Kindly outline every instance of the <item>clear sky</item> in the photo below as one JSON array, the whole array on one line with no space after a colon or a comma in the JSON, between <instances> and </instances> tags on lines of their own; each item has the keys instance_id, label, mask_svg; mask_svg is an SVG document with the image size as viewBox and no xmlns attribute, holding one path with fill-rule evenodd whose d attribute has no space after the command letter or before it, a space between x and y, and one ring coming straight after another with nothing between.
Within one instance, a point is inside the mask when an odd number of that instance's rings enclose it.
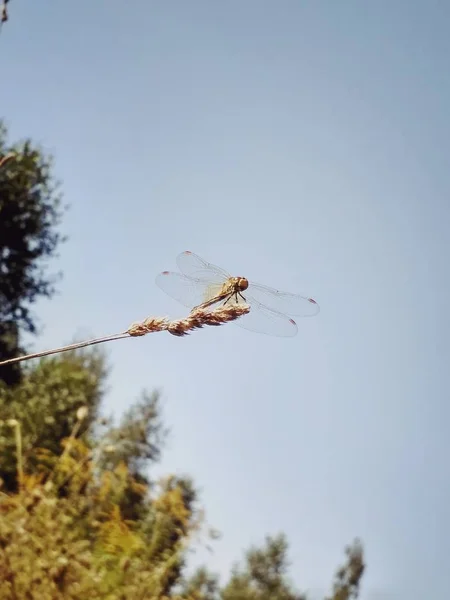
<instances>
[{"instance_id":1,"label":"clear sky","mask_svg":"<svg viewBox=\"0 0 450 600\"><path fill-rule=\"evenodd\" d=\"M322 305L319 317L299 321L299 334L290 340L264 336L231 325L179 339L163 333L114 343L107 348L112 367L105 409L119 415L144 387L162 389L167 423L173 432L160 472L192 473L200 489L210 522L224 533L208 563L223 574L248 544L260 542L265 534L286 530L291 542L292 572L300 588L324 594L346 543L360 535L366 547L368 564L362 600L417 600L447 597L450 585L449 354L449 274L450 4L431 0L321 1L284 0L133 2L118 0L63 2L11 0L9 21L0 33L0 114L6 118L13 139L29 136L55 154L55 169L70 207L63 226L70 238L58 262L65 275L57 298L37 306L44 330L34 348L47 348L83 336L111 334L150 314L181 316L185 310L153 284L158 271L175 269L175 256L186 248L232 272L284 290L312 295Z\"/></svg>"}]
</instances>

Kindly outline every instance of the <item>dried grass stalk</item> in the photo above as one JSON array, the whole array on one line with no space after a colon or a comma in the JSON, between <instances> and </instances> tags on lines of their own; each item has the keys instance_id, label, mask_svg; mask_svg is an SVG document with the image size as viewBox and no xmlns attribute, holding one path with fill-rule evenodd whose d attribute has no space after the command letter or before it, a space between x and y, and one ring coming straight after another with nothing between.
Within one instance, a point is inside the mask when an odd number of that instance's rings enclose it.
<instances>
[{"instance_id":1,"label":"dried grass stalk","mask_svg":"<svg viewBox=\"0 0 450 600\"><path fill-rule=\"evenodd\" d=\"M250 311L250 306L243 304L236 304L238 305L220 306L214 310L198 308L192 311L186 318L178 320L172 320L162 317L150 317L141 322L133 323L125 332L72 344L58 348L13 358L0 362L0 366L46 356L71 350L75 350L89 346L119 339L142 336L150 333L162 331L167 331L175 336L181 337L187 335L192 331L203 328L205 326L218 326L234 320L246 314Z\"/></svg>"},{"instance_id":2,"label":"dried grass stalk","mask_svg":"<svg viewBox=\"0 0 450 600\"><path fill-rule=\"evenodd\" d=\"M203 328L205 326L218 326L234 320L248 313L250 309L247 305L241 304L236 305L222 306L212 311L205 309L199 309L193 310L185 319L171 321L164 318L148 318L144 321L132 324L126 332L132 337L145 335L152 332L166 330L173 335L181 337L189 334L190 331Z\"/></svg>"}]
</instances>

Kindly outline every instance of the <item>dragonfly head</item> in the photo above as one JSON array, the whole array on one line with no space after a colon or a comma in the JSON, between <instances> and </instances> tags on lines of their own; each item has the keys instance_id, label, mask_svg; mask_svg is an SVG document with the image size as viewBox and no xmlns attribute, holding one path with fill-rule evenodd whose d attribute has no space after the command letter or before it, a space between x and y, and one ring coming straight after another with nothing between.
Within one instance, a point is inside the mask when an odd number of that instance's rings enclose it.
<instances>
[{"instance_id":1,"label":"dragonfly head","mask_svg":"<svg viewBox=\"0 0 450 600\"><path fill-rule=\"evenodd\" d=\"M247 289L249 284L248 280L246 278L242 277L237 277L236 279L236 283L239 290L239 291L243 291Z\"/></svg>"}]
</instances>

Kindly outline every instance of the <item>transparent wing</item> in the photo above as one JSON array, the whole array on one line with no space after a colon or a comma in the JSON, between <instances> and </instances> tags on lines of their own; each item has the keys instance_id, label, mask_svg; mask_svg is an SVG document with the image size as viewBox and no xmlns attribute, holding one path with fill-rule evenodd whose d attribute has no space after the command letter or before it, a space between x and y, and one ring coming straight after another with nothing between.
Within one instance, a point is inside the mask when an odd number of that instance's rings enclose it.
<instances>
[{"instance_id":1,"label":"transparent wing","mask_svg":"<svg viewBox=\"0 0 450 600\"><path fill-rule=\"evenodd\" d=\"M207 262L197 255L189 251L185 251L177 256L176 261L179 268L182 273L191 277L202 280L205 279L212 282L220 282L224 283L230 276L226 271L212 264Z\"/></svg>"},{"instance_id":2,"label":"transparent wing","mask_svg":"<svg viewBox=\"0 0 450 600\"><path fill-rule=\"evenodd\" d=\"M314 299L304 296L280 291L270 287L251 282L248 289L244 294L250 304L253 300L277 312L305 317L318 315L320 308ZM229 273L217 266L207 262L199 256L189 251L186 251L178 255L176 261L179 268L182 273L200 280L207 280L213 283L224 282L230 277Z\"/></svg>"},{"instance_id":3,"label":"transparent wing","mask_svg":"<svg viewBox=\"0 0 450 600\"><path fill-rule=\"evenodd\" d=\"M294 320L283 314L272 310L254 300L250 303L250 312L234 321L236 325L248 330L274 336L285 337L291 337L297 335L298 327ZM239 299L237 303L244 303L243 299Z\"/></svg>"},{"instance_id":4,"label":"transparent wing","mask_svg":"<svg viewBox=\"0 0 450 600\"><path fill-rule=\"evenodd\" d=\"M216 283L187 276L179 273L164 271L156 277L156 284L167 294L188 308L192 308L218 295L222 289L222 283Z\"/></svg>"},{"instance_id":5,"label":"transparent wing","mask_svg":"<svg viewBox=\"0 0 450 600\"><path fill-rule=\"evenodd\" d=\"M156 279L156 283L163 291L186 307L190 308L215 297L222 291L222 283L217 284L194 278L178 273L165 271L159 274ZM275 336L291 337L297 334L297 324L287 316L266 307L254 300L249 303L251 308L249 313L233 322L244 329ZM211 311L220 304L228 305L237 301L233 298L227 302L223 301L210 307ZM245 303L242 299L238 297L238 303Z\"/></svg>"},{"instance_id":6,"label":"transparent wing","mask_svg":"<svg viewBox=\"0 0 450 600\"><path fill-rule=\"evenodd\" d=\"M311 298L299 295L279 291L273 288L250 282L248 289L244 294L251 305L253 300L270 308L275 311L286 314L306 317L309 316L314 316L319 313L320 308L316 301Z\"/></svg>"}]
</instances>

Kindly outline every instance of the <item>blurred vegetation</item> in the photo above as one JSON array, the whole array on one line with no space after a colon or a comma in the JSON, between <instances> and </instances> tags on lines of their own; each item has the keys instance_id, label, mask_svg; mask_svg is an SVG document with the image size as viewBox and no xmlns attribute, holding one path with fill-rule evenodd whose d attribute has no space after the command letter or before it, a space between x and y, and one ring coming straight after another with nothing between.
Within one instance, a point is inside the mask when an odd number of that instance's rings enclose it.
<instances>
[{"instance_id":1,"label":"blurred vegetation","mask_svg":"<svg viewBox=\"0 0 450 600\"><path fill-rule=\"evenodd\" d=\"M101 415L107 371L104 355L97 350L70 353L20 365L20 369L0 371L0 600L139 600L302 600L306 597L296 590L289 577L288 546L285 536L267 537L262 547L249 549L224 583L204 566L188 577L188 554L197 540L206 538L204 514L191 478L170 475L157 481L151 478L152 465L160 460L168 432L163 423L159 394L144 392L117 424ZM20 331L37 331L30 306L38 296L52 296L53 285L43 269L42 258L52 256L60 239L55 231L59 218L47 160L28 142L17 150L19 158L15 167L10 164L0 177L0 360L20 352ZM364 566L362 547L357 542L347 549L346 563L337 572L329 600L350 600L357 597ZM0 158L8 149L4 130L0 130Z\"/></svg>"},{"instance_id":2,"label":"blurred vegetation","mask_svg":"<svg viewBox=\"0 0 450 600\"><path fill-rule=\"evenodd\" d=\"M8 143L7 127L0 120L0 159L13 152L15 158L6 162L0 169L0 361L16 356L21 350L19 343L20 331L36 334L37 330L36 318L31 311L32 304L42 297L50 298L54 293L58 274L48 273L47 261L56 255L59 246L64 239L58 229L63 213L58 185L52 176L52 158L46 154L30 140L15 144ZM20 381L20 368L17 364L0 367L0 379L11 385Z\"/></svg>"}]
</instances>

